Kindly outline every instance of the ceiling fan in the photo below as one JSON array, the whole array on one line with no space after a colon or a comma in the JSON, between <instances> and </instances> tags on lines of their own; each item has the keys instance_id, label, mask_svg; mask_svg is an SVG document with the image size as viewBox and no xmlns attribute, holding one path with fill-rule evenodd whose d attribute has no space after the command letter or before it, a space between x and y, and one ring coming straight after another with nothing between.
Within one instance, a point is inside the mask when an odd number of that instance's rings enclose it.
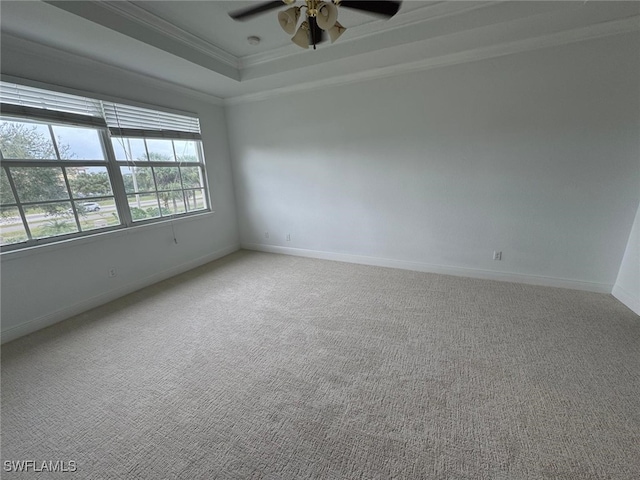
<instances>
[{"instance_id":1,"label":"ceiling fan","mask_svg":"<svg viewBox=\"0 0 640 480\"><path fill-rule=\"evenodd\" d=\"M391 0L368 1L364 0L303 0L304 5L291 7L278 13L278 20L280 25L286 33L293 35L292 42L301 47L307 49L311 44L315 50L317 44L326 40L324 32L327 32L332 43L347 30L337 21L338 13L338 7L345 7L388 18L394 16L399 10L401 1ZM232 19L240 21L246 20L256 15L287 5L292 5L297 0L273 0L247 8L228 13ZM296 32L296 27L302 11L304 9L305 17Z\"/></svg>"}]
</instances>

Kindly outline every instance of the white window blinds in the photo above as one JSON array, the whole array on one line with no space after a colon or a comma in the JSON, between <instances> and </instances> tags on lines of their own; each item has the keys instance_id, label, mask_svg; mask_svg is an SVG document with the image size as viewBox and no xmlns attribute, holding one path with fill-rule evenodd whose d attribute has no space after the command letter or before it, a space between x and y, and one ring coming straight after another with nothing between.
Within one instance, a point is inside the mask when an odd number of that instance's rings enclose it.
<instances>
[{"instance_id":1,"label":"white window blinds","mask_svg":"<svg viewBox=\"0 0 640 480\"><path fill-rule=\"evenodd\" d=\"M0 82L0 101L2 105L2 112L6 115L24 115L49 121L108 127L113 135L139 137L159 137L179 139L201 139L199 118L123 104L98 100L82 96L63 93L7 82Z\"/></svg>"},{"instance_id":2,"label":"white window blinds","mask_svg":"<svg viewBox=\"0 0 640 480\"><path fill-rule=\"evenodd\" d=\"M24 107L42 109L68 113L98 117L103 117L100 101L95 99L47 90L5 82L0 82L0 101L4 104L16 105Z\"/></svg>"},{"instance_id":3,"label":"white window blinds","mask_svg":"<svg viewBox=\"0 0 640 480\"><path fill-rule=\"evenodd\" d=\"M108 102L103 102L105 119L109 128L127 130L125 129L160 131L175 131L196 134L200 134L200 127L198 118L147 109L129 105L119 104Z\"/></svg>"}]
</instances>

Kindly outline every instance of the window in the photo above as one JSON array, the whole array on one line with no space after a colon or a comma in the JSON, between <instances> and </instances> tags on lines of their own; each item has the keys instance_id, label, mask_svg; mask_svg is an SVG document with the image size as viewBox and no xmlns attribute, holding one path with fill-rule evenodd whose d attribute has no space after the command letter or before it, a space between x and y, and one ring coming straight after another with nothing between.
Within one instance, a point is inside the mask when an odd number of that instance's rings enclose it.
<instances>
[{"instance_id":1,"label":"window","mask_svg":"<svg viewBox=\"0 0 640 480\"><path fill-rule=\"evenodd\" d=\"M143 223L156 221L209 210L206 177L198 118L190 117L55 92L0 81L1 112L0 117L0 233L3 250L10 250Z\"/></svg>"},{"instance_id":2,"label":"window","mask_svg":"<svg viewBox=\"0 0 640 480\"><path fill-rule=\"evenodd\" d=\"M114 137L111 140L124 185L132 220L138 221L149 216L154 218L206 209L204 176L198 143L192 140L148 139L137 137Z\"/></svg>"}]
</instances>

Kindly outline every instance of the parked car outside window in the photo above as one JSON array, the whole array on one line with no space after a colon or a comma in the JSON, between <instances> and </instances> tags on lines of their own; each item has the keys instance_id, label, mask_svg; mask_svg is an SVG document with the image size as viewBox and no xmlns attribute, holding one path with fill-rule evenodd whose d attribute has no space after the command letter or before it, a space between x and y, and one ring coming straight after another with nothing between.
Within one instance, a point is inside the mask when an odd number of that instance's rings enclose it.
<instances>
[{"instance_id":1,"label":"parked car outside window","mask_svg":"<svg viewBox=\"0 0 640 480\"><path fill-rule=\"evenodd\" d=\"M84 202L82 205L83 209L88 212L92 212L101 210L100 209L100 205L98 203L94 202Z\"/></svg>"}]
</instances>

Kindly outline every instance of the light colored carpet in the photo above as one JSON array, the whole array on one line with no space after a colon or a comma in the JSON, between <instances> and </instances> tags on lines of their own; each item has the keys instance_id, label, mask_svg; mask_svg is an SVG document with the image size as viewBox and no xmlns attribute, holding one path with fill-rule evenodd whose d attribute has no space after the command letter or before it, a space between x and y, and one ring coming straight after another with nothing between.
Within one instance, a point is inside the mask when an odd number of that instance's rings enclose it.
<instances>
[{"instance_id":1,"label":"light colored carpet","mask_svg":"<svg viewBox=\"0 0 640 480\"><path fill-rule=\"evenodd\" d=\"M163 479L392 479L640 479L640 319L609 295L462 278L254 252L242 251L11 343L2 347L2 460L75 460L78 470L74 476L3 474L3 478Z\"/></svg>"}]
</instances>

